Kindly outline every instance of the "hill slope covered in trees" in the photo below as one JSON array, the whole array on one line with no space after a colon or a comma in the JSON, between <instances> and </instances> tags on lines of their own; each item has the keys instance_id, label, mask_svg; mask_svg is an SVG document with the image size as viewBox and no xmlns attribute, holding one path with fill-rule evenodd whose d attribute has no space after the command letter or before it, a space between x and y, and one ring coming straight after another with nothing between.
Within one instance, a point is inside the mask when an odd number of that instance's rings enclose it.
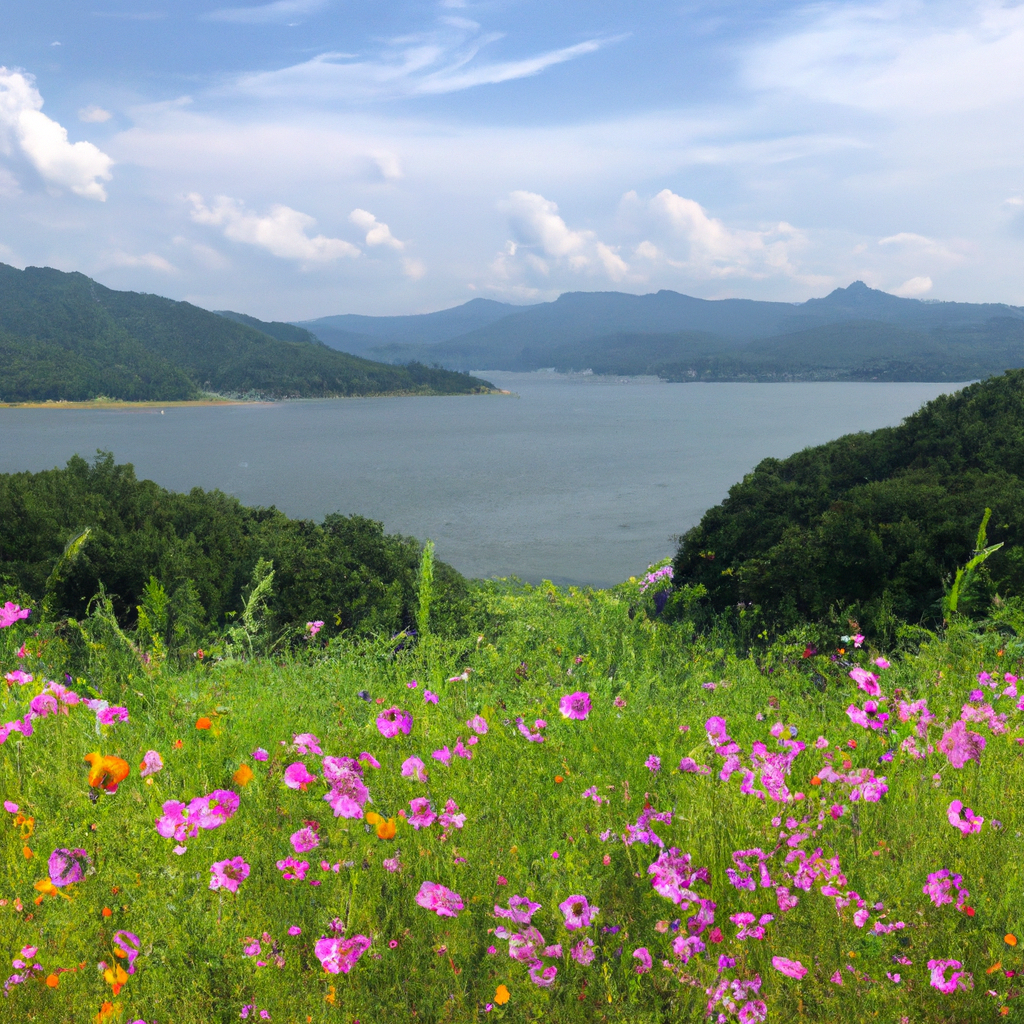
<instances>
[{"instance_id":1,"label":"hill slope covered in trees","mask_svg":"<svg viewBox=\"0 0 1024 1024\"><path fill-rule=\"evenodd\" d=\"M0 401L88 400L100 396L128 400L183 400L198 397L203 391L265 398L347 396L377 394L462 394L489 389L489 385L468 375L419 365L386 365L339 352L311 340L283 340L242 322L156 295L113 291L80 274L30 267L22 271L0 263L0 358L5 368L0 380ZM284 324L267 326L297 331Z\"/></svg>"}]
</instances>

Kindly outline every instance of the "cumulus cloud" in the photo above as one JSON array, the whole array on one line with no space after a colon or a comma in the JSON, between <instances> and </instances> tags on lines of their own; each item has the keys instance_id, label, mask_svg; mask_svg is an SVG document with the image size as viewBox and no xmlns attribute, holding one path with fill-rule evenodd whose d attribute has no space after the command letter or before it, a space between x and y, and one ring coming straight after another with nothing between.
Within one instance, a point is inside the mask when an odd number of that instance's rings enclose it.
<instances>
[{"instance_id":1,"label":"cumulus cloud","mask_svg":"<svg viewBox=\"0 0 1024 1024\"><path fill-rule=\"evenodd\" d=\"M933 286L932 278L925 276L916 276L906 281L898 287L892 289L892 294L902 297L913 298L918 297L929 292Z\"/></svg>"},{"instance_id":2,"label":"cumulus cloud","mask_svg":"<svg viewBox=\"0 0 1024 1024\"><path fill-rule=\"evenodd\" d=\"M79 120L86 123L100 123L108 121L113 116L110 112L96 105L89 105L79 110L78 113Z\"/></svg>"},{"instance_id":3,"label":"cumulus cloud","mask_svg":"<svg viewBox=\"0 0 1024 1024\"><path fill-rule=\"evenodd\" d=\"M33 76L0 67L0 134L13 137L20 149L44 180L55 186L68 188L77 195L104 202L108 195L99 180L110 180L113 160L90 142L69 143L66 129L42 113L43 99L35 86Z\"/></svg>"},{"instance_id":4,"label":"cumulus cloud","mask_svg":"<svg viewBox=\"0 0 1024 1024\"><path fill-rule=\"evenodd\" d=\"M327 6L327 0L275 0L275 2L255 6L237 7L220 9L206 14L204 20L244 24L262 24L287 22L294 18L313 13Z\"/></svg>"},{"instance_id":5,"label":"cumulus cloud","mask_svg":"<svg viewBox=\"0 0 1024 1024\"><path fill-rule=\"evenodd\" d=\"M261 216L246 210L242 202L226 196L218 196L208 207L200 194L192 193L185 197L192 205L191 219L197 223L221 228L225 236L230 240L260 247L280 258L301 261L305 263L322 263L360 255L360 249L347 241L322 235L310 236L307 232L317 224L313 217L283 205L274 205L267 215Z\"/></svg>"},{"instance_id":6,"label":"cumulus cloud","mask_svg":"<svg viewBox=\"0 0 1024 1024\"><path fill-rule=\"evenodd\" d=\"M398 250L404 249L405 243L395 238L392 234L388 225L379 221L373 214L365 210L357 208L350 213L349 219L354 225L365 231L365 243L370 246L386 245Z\"/></svg>"},{"instance_id":7,"label":"cumulus cloud","mask_svg":"<svg viewBox=\"0 0 1024 1024\"><path fill-rule=\"evenodd\" d=\"M538 272L547 273L548 267L544 257L563 263L573 271L601 272L613 281L622 281L629 272L629 267L613 247L600 240L594 231L571 229L558 212L557 204L534 192L515 190L501 207L508 216L510 225L518 237L498 258L503 261L516 258L521 248L527 248L526 259Z\"/></svg>"}]
</instances>

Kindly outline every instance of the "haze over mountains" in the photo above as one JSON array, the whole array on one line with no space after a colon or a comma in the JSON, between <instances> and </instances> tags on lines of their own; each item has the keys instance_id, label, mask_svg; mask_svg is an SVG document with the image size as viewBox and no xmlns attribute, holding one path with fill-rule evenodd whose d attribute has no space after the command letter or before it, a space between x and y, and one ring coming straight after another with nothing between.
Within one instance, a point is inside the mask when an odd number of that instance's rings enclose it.
<instances>
[{"instance_id":1,"label":"haze over mountains","mask_svg":"<svg viewBox=\"0 0 1024 1024\"><path fill-rule=\"evenodd\" d=\"M547 368L617 374L656 374L671 380L849 380L962 381L1024 365L1024 308L995 303L934 302L895 297L857 282L823 297L796 304L738 299L704 300L665 290L642 296L614 292L567 293L552 302L522 307L481 299L435 313L401 317L331 316L298 324L331 346L382 361L401 363L414 360L451 369L528 370Z\"/></svg>"}]
</instances>

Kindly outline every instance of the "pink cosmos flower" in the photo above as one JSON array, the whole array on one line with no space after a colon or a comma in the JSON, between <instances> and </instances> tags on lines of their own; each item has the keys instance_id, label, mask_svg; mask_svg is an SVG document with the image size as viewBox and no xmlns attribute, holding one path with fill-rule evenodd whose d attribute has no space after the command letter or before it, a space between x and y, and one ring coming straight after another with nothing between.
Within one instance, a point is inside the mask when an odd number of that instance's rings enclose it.
<instances>
[{"instance_id":1,"label":"pink cosmos flower","mask_svg":"<svg viewBox=\"0 0 1024 1024\"><path fill-rule=\"evenodd\" d=\"M650 971L653 965L653 961L649 950L645 947L638 947L632 954L633 958L638 960L639 963L635 970L637 974L642 974Z\"/></svg>"},{"instance_id":2,"label":"pink cosmos flower","mask_svg":"<svg viewBox=\"0 0 1024 1024\"><path fill-rule=\"evenodd\" d=\"M877 730L883 728L889 717L888 713L880 710L879 702L872 700L866 700L863 709L852 703L847 709L847 714L854 723L866 728Z\"/></svg>"},{"instance_id":3,"label":"pink cosmos flower","mask_svg":"<svg viewBox=\"0 0 1024 1024\"><path fill-rule=\"evenodd\" d=\"M446 765L450 763L452 753L447 745L433 752L431 756L435 759Z\"/></svg>"},{"instance_id":4,"label":"pink cosmos flower","mask_svg":"<svg viewBox=\"0 0 1024 1024\"><path fill-rule=\"evenodd\" d=\"M265 762L268 758L268 752L262 748L258 748L250 754L255 761Z\"/></svg>"},{"instance_id":5,"label":"pink cosmos flower","mask_svg":"<svg viewBox=\"0 0 1024 1024\"><path fill-rule=\"evenodd\" d=\"M572 948L570 952L571 957L577 962L584 966L591 964L595 958L594 945L593 940L588 937L583 939Z\"/></svg>"},{"instance_id":6,"label":"pink cosmos flower","mask_svg":"<svg viewBox=\"0 0 1024 1024\"><path fill-rule=\"evenodd\" d=\"M777 956L772 957L772 964L774 968L789 977L799 980L803 978L807 971L800 961L794 960L785 957Z\"/></svg>"},{"instance_id":7,"label":"pink cosmos flower","mask_svg":"<svg viewBox=\"0 0 1024 1024\"><path fill-rule=\"evenodd\" d=\"M973 981L970 973L959 970L962 966L961 962L950 959L931 959L926 963L931 972L930 985L944 994L950 994L960 989L967 990L973 986ZM946 975L947 969L953 971L947 979Z\"/></svg>"},{"instance_id":8,"label":"pink cosmos flower","mask_svg":"<svg viewBox=\"0 0 1024 1024\"><path fill-rule=\"evenodd\" d=\"M816 749L825 749L829 746L829 742L824 736L819 736L815 741L814 745Z\"/></svg>"},{"instance_id":9,"label":"pink cosmos flower","mask_svg":"<svg viewBox=\"0 0 1024 1024\"><path fill-rule=\"evenodd\" d=\"M53 695L44 692L39 694L32 699L29 706L31 713L39 718L44 718L52 713L54 714L58 712L58 704L57 700Z\"/></svg>"},{"instance_id":10,"label":"pink cosmos flower","mask_svg":"<svg viewBox=\"0 0 1024 1024\"><path fill-rule=\"evenodd\" d=\"M14 802L9 800L5 800L3 804L4 808L8 813L12 813L16 814L19 810L19 805Z\"/></svg>"},{"instance_id":11,"label":"pink cosmos flower","mask_svg":"<svg viewBox=\"0 0 1024 1024\"><path fill-rule=\"evenodd\" d=\"M411 777L422 783L427 781L428 775L423 761L417 757L411 756L404 761L401 767L401 775L404 777Z\"/></svg>"},{"instance_id":12,"label":"pink cosmos flower","mask_svg":"<svg viewBox=\"0 0 1024 1024\"><path fill-rule=\"evenodd\" d=\"M60 887L81 881L92 868L91 860L84 849L75 849L57 848L51 854L48 861L48 870L50 879L54 886Z\"/></svg>"},{"instance_id":13,"label":"pink cosmos flower","mask_svg":"<svg viewBox=\"0 0 1024 1024\"><path fill-rule=\"evenodd\" d=\"M8 683L21 685L25 685L33 681L34 676L19 669L6 673L5 678Z\"/></svg>"},{"instance_id":14,"label":"pink cosmos flower","mask_svg":"<svg viewBox=\"0 0 1024 1024\"><path fill-rule=\"evenodd\" d=\"M307 622L306 627L309 632L311 638L316 636L318 632L322 629L325 623L321 620L314 620L316 621Z\"/></svg>"},{"instance_id":15,"label":"pink cosmos flower","mask_svg":"<svg viewBox=\"0 0 1024 1024\"><path fill-rule=\"evenodd\" d=\"M704 951L706 947L703 941L698 937L694 935L688 936L677 936L673 941L673 951L683 964L687 964L696 955Z\"/></svg>"},{"instance_id":16,"label":"pink cosmos flower","mask_svg":"<svg viewBox=\"0 0 1024 1024\"><path fill-rule=\"evenodd\" d=\"M410 800L410 806L413 813L406 819L416 830L432 825L437 816L432 808L430 799L426 797L420 797Z\"/></svg>"},{"instance_id":17,"label":"pink cosmos flower","mask_svg":"<svg viewBox=\"0 0 1024 1024\"><path fill-rule=\"evenodd\" d=\"M335 817L354 819L362 816L363 806L369 799L369 791L356 771L338 772L330 779L331 789L323 798L331 806ZM325 777L327 773L326 763L329 759L325 757Z\"/></svg>"},{"instance_id":18,"label":"pink cosmos flower","mask_svg":"<svg viewBox=\"0 0 1024 1024\"><path fill-rule=\"evenodd\" d=\"M310 754L321 755L322 753L317 737L310 733L302 733L300 734L293 734L293 743L296 747L299 754L302 755Z\"/></svg>"},{"instance_id":19,"label":"pink cosmos flower","mask_svg":"<svg viewBox=\"0 0 1024 1024\"><path fill-rule=\"evenodd\" d=\"M524 896L515 895L508 900L508 909L495 905L494 912L496 917L509 919L517 924L529 924L534 913L541 908L540 904L534 903ZM504 881L499 884L508 884Z\"/></svg>"},{"instance_id":20,"label":"pink cosmos flower","mask_svg":"<svg viewBox=\"0 0 1024 1024\"><path fill-rule=\"evenodd\" d=\"M478 735L486 735L488 731L488 726L486 720L478 714L468 720L466 724L469 729Z\"/></svg>"},{"instance_id":21,"label":"pink cosmos flower","mask_svg":"<svg viewBox=\"0 0 1024 1024\"><path fill-rule=\"evenodd\" d=\"M953 902L951 891L955 886L957 893L957 909L962 911L970 894L961 884L963 880L961 874L952 874L947 868L928 874L927 881L922 890L930 899L936 907Z\"/></svg>"},{"instance_id":22,"label":"pink cosmos flower","mask_svg":"<svg viewBox=\"0 0 1024 1024\"><path fill-rule=\"evenodd\" d=\"M623 708L627 706L627 702L625 698L621 695L617 695L613 700L613 705L618 708Z\"/></svg>"},{"instance_id":23,"label":"pink cosmos flower","mask_svg":"<svg viewBox=\"0 0 1024 1024\"><path fill-rule=\"evenodd\" d=\"M765 930L764 926L774 920L774 916L770 914L763 914L758 920L753 913L741 912L730 916L730 920L738 926L737 939L741 940L751 938L759 940L764 937Z\"/></svg>"},{"instance_id":24,"label":"pink cosmos flower","mask_svg":"<svg viewBox=\"0 0 1024 1024\"><path fill-rule=\"evenodd\" d=\"M424 703L438 704L439 699L438 695L428 689L424 689Z\"/></svg>"},{"instance_id":25,"label":"pink cosmos flower","mask_svg":"<svg viewBox=\"0 0 1024 1024\"><path fill-rule=\"evenodd\" d=\"M7 601L0 609L0 628L6 628L12 625L17 621L28 617L30 613L30 609L26 609L20 608L17 604Z\"/></svg>"},{"instance_id":26,"label":"pink cosmos flower","mask_svg":"<svg viewBox=\"0 0 1024 1024\"><path fill-rule=\"evenodd\" d=\"M398 854L395 857L382 860L382 867L390 873L399 873L402 867Z\"/></svg>"},{"instance_id":27,"label":"pink cosmos flower","mask_svg":"<svg viewBox=\"0 0 1024 1024\"><path fill-rule=\"evenodd\" d=\"M546 940L536 927L529 926L520 933L516 933L509 936L509 957L517 961L529 963L538 960Z\"/></svg>"},{"instance_id":28,"label":"pink cosmos flower","mask_svg":"<svg viewBox=\"0 0 1024 1024\"><path fill-rule=\"evenodd\" d=\"M308 852L316 848L320 845L320 840L318 834L313 828L306 826L291 835L290 840L296 853L300 854Z\"/></svg>"},{"instance_id":29,"label":"pink cosmos flower","mask_svg":"<svg viewBox=\"0 0 1024 1024\"><path fill-rule=\"evenodd\" d=\"M652 886L657 893L677 904L693 901L692 887L696 881L711 882L707 868L692 869L691 864L691 856L686 853L681 854L677 848L673 847L666 851L663 850L657 859L648 867L648 873L654 876Z\"/></svg>"},{"instance_id":30,"label":"pink cosmos flower","mask_svg":"<svg viewBox=\"0 0 1024 1024\"><path fill-rule=\"evenodd\" d=\"M126 930L119 930L113 934L113 944L116 950L124 954L127 961L127 973L130 975L135 973L135 962L139 955L141 943L139 937L135 934Z\"/></svg>"},{"instance_id":31,"label":"pink cosmos flower","mask_svg":"<svg viewBox=\"0 0 1024 1024\"><path fill-rule=\"evenodd\" d=\"M653 773L659 772L661 768L661 758L655 755L650 755L645 762L645 766Z\"/></svg>"},{"instance_id":32,"label":"pink cosmos flower","mask_svg":"<svg viewBox=\"0 0 1024 1024\"><path fill-rule=\"evenodd\" d=\"M97 711L96 716L97 722L101 725L111 725L118 721L125 722L129 722L129 713L126 707L107 707Z\"/></svg>"},{"instance_id":33,"label":"pink cosmos flower","mask_svg":"<svg viewBox=\"0 0 1024 1024\"><path fill-rule=\"evenodd\" d=\"M957 720L944 734L937 744L938 750L945 754L953 767L960 769L971 759L980 763L980 756L986 745L986 738L978 733L967 730L962 720Z\"/></svg>"},{"instance_id":34,"label":"pink cosmos flower","mask_svg":"<svg viewBox=\"0 0 1024 1024\"><path fill-rule=\"evenodd\" d=\"M240 884L250 874L250 867L240 855L232 858L213 863L210 868L212 875L209 888L215 890L223 888L233 893L237 893Z\"/></svg>"},{"instance_id":35,"label":"pink cosmos flower","mask_svg":"<svg viewBox=\"0 0 1024 1024\"><path fill-rule=\"evenodd\" d=\"M709 743L715 746L728 743L729 737L725 719L719 716L712 716L705 724L707 734Z\"/></svg>"},{"instance_id":36,"label":"pink cosmos flower","mask_svg":"<svg viewBox=\"0 0 1024 1024\"><path fill-rule=\"evenodd\" d=\"M567 931L571 931L590 926L599 912L598 907L591 907L585 897L581 895L575 895L569 897L558 905L565 918L565 927Z\"/></svg>"},{"instance_id":37,"label":"pink cosmos flower","mask_svg":"<svg viewBox=\"0 0 1024 1024\"><path fill-rule=\"evenodd\" d=\"M544 967L542 963L538 961L531 966L529 970L529 975L534 984L540 987L548 987L553 983L557 973L557 967L553 965Z\"/></svg>"},{"instance_id":38,"label":"pink cosmos flower","mask_svg":"<svg viewBox=\"0 0 1024 1024\"><path fill-rule=\"evenodd\" d=\"M849 671L849 676L857 683L859 688L867 693L871 696L878 696L881 692L876 675L860 667L856 667Z\"/></svg>"},{"instance_id":39,"label":"pink cosmos flower","mask_svg":"<svg viewBox=\"0 0 1024 1024\"><path fill-rule=\"evenodd\" d=\"M303 762L295 762L287 767L284 772L283 777L284 783L288 788L305 790L308 785L316 780L316 776L311 774Z\"/></svg>"},{"instance_id":40,"label":"pink cosmos flower","mask_svg":"<svg viewBox=\"0 0 1024 1024\"><path fill-rule=\"evenodd\" d=\"M445 810L440 814L439 821L442 827L446 829L453 827L459 829L463 828L466 818L465 813L459 813L459 809L457 803L452 799L448 799L445 805Z\"/></svg>"},{"instance_id":41,"label":"pink cosmos flower","mask_svg":"<svg viewBox=\"0 0 1024 1024\"><path fill-rule=\"evenodd\" d=\"M416 901L418 905L434 912L443 917L457 917L459 911L463 909L464 904L460 895L439 883L424 880L416 896Z\"/></svg>"},{"instance_id":42,"label":"pink cosmos flower","mask_svg":"<svg viewBox=\"0 0 1024 1024\"><path fill-rule=\"evenodd\" d=\"M143 758L140 770L140 777L145 777L156 773L162 770L164 766L161 755L156 750L148 750Z\"/></svg>"},{"instance_id":43,"label":"pink cosmos flower","mask_svg":"<svg viewBox=\"0 0 1024 1024\"><path fill-rule=\"evenodd\" d=\"M411 714L396 707L392 707L379 715L376 720L376 724L381 735L387 738L393 738L400 732L407 735L411 732L412 724L412 718Z\"/></svg>"},{"instance_id":44,"label":"pink cosmos flower","mask_svg":"<svg viewBox=\"0 0 1024 1024\"><path fill-rule=\"evenodd\" d=\"M287 931L290 936L296 936L300 935L302 931L301 927L297 926L290 926Z\"/></svg>"},{"instance_id":45,"label":"pink cosmos flower","mask_svg":"<svg viewBox=\"0 0 1024 1024\"><path fill-rule=\"evenodd\" d=\"M468 760L472 758L472 751L468 750L463 743L460 735L457 740L454 750L454 754Z\"/></svg>"},{"instance_id":46,"label":"pink cosmos flower","mask_svg":"<svg viewBox=\"0 0 1024 1024\"><path fill-rule=\"evenodd\" d=\"M309 862L305 861L298 861L290 856L276 862L276 866L282 873L283 880L304 880L309 868Z\"/></svg>"},{"instance_id":47,"label":"pink cosmos flower","mask_svg":"<svg viewBox=\"0 0 1024 1024\"><path fill-rule=\"evenodd\" d=\"M360 933L348 939L337 937L321 937L315 944L314 951L324 970L330 974L348 973L372 943L370 938Z\"/></svg>"},{"instance_id":48,"label":"pink cosmos flower","mask_svg":"<svg viewBox=\"0 0 1024 1024\"><path fill-rule=\"evenodd\" d=\"M984 817L976 816L971 808L965 808L961 800L953 800L948 809L947 816L950 823L965 835L979 832L984 821ZM963 810L963 818L960 817Z\"/></svg>"},{"instance_id":49,"label":"pink cosmos flower","mask_svg":"<svg viewBox=\"0 0 1024 1024\"><path fill-rule=\"evenodd\" d=\"M591 700L588 692L579 691L574 693L565 695L560 699L560 712L564 718L576 720L585 720L588 716L591 709Z\"/></svg>"},{"instance_id":50,"label":"pink cosmos flower","mask_svg":"<svg viewBox=\"0 0 1024 1024\"><path fill-rule=\"evenodd\" d=\"M874 664L880 669L884 670L891 667L890 663L883 657L879 657L874 660Z\"/></svg>"},{"instance_id":51,"label":"pink cosmos flower","mask_svg":"<svg viewBox=\"0 0 1024 1024\"><path fill-rule=\"evenodd\" d=\"M544 738L539 731L536 733L532 733L529 727L525 724L523 719L520 716L516 721L518 731L529 741L541 743L544 742Z\"/></svg>"},{"instance_id":52,"label":"pink cosmos flower","mask_svg":"<svg viewBox=\"0 0 1024 1024\"><path fill-rule=\"evenodd\" d=\"M365 751L360 753L357 760L361 764L365 764L375 769L379 769L381 766L379 761L368 752Z\"/></svg>"}]
</instances>

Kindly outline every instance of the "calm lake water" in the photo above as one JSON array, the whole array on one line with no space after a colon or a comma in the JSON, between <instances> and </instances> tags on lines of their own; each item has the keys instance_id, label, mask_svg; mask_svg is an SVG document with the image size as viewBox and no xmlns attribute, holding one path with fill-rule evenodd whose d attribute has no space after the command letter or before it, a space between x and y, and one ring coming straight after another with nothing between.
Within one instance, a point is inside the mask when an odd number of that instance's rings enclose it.
<instances>
[{"instance_id":1,"label":"calm lake water","mask_svg":"<svg viewBox=\"0 0 1024 1024\"><path fill-rule=\"evenodd\" d=\"M675 551L674 537L690 527L763 457L786 455L850 432L894 425L925 402L959 385L870 383L732 384L669 384L653 379L478 371L517 396L357 399L136 411L0 409L0 473L62 466L75 452L89 459L99 448L135 465L138 475L175 490L219 488L250 505L275 505L289 515L319 519L330 512L356 513L383 521L386 530L435 540L438 556L472 577L516 575L526 580L611 585Z\"/></svg>"}]
</instances>

